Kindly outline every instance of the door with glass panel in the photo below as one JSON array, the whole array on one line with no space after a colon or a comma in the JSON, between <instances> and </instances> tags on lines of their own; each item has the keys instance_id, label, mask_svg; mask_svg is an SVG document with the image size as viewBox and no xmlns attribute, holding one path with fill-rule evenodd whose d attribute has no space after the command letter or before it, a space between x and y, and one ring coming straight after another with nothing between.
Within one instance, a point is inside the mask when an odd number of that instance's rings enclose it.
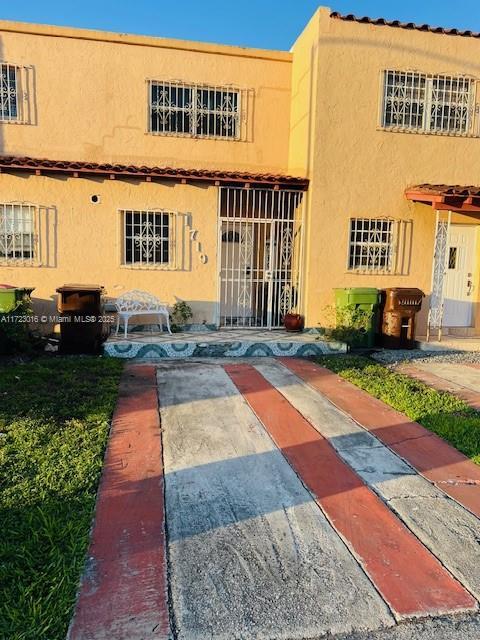
<instances>
[{"instance_id":1,"label":"door with glass panel","mask_svg":"<svg viewBox=\"0 0 480 640\"><path fill-rule=\"evenodd\" d=\"M474 277L476 266L475 256L477 229L476 225L466 225L452 224L450 227L448 251L444 279L444 306L443 325L449 327L472 327L475 296L474 295Z\"/></svg>"}]
</instances>

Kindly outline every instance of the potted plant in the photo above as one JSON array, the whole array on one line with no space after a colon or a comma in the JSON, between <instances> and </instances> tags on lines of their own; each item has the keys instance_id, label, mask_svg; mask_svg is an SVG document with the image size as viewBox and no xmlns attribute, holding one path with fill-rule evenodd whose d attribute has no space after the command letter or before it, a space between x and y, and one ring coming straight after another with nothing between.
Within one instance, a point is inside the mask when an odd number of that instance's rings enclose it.
<instances>
[{"instance_id":1,"label":"potted plant","mask_svg":"<svg viewBox=\"0 0 480 640\"><path fill-rule=\"evenodd\" d=\"M301 314L297 313L292 309L284 315L283 319L283 323L286 331L295 332L299 332L303 331L304 327L304 318Z\"/></svg>"}]
</instances>

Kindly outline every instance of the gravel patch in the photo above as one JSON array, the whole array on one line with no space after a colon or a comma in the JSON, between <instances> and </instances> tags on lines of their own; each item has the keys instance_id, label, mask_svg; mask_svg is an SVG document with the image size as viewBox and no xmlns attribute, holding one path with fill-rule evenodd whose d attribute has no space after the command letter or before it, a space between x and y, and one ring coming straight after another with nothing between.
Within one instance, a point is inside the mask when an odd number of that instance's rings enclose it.
<instances>
[{"instance_id":1,"label":"gravel patch","mask_svg":"<svg viewBox=\"0 0 480 640\"><path fill-rule=\"evenodd\" d=\"M418 349L408 350L392 350L384 349L384 350L373 352L369 354L372 359L380 363L390 367L394 367L402 363L413 361L422 362L441 362L462 364L469 363L480 363L480 352L452 351L427 351Z\"/></svg>"}]
</instances>

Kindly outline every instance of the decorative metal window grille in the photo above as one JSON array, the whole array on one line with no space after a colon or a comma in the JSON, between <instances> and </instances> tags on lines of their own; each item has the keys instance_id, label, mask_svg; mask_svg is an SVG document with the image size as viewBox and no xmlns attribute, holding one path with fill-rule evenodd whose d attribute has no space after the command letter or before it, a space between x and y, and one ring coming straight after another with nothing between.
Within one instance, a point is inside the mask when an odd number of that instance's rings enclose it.
<instances>
[{"instance_id":1,"label":"decorative metal window grille","mask_svg":"<svg viewBox=\"0 0 480 640\"><path fill-rule=\"evenodd\" d=\"M162 210L156 211L123 210L122 215L123 239L123 264L140 267L153 267L174 268L176 264L176 226L177 213Z\"/></svg>"},{"instance_id":2,"label":"decorative metal window grille","mask_svg":"<svg viewBox=\"0 0 480 640\"><path fill-rule=\"evenodd\" d=\"M23 123L30 123L34 118L33 111L29 102L29 86L31 86L33 81L31 77L33 70L29 67L25 67L4 62L0 62L0 122Z\"/></svg>"},{"instance_id":3,"label":"decorative metal window grille","mask_svg":"<svg viewBox=\"0 0 480 640\"><path fill-rule=\"evenodd\" d=\"M191 84L186 84L181 82L149 81L149 131L156 134L171 135L181 135L194 137L228 139L238 140L244 137L242 122L242 90L229 87L215 87Z\"/></svg>"},{"instance_id":4,"label":"decorative metal window grille","mask_svg":"<svg viewBox=\"0 0 480 640\"><path fill-rule=\"evenodd\" d=\"M352 218L350 222L350 236L348 262L348 269L362 271L389 272L393 271L394 243L394 221L390 219L380 219Z\"/></svg>"},{"instance_id":5,"label":"decorative metal window grille","mask_svg":"<svg viewBox=\"0 0 480 640\"><path fill-rule=\"evenodd\" d=\"M383 74L383 103L381 117L381 125L385 128L394 130L456 135L478 135L474 125L475 107L475 94L476 82L471 78L462 76L430 75L417 72L386 70Z\"/></svg>"},{"instance_id":6,"label":"decorative metal window grille","mask_svg":"<svg viewBox=\"0 0 480 640\"><path fill-rule=\"evenodd\" d=\"M0 262L15 263L32 263L36 258L37 235L35 229L37 215L37 211L35 205L25 204L0 204Z\"/></svg>"},{"instance_id":7,"label":"decorative metal window grille","mask_svg":"<svg viewBox=\"0 0 480 640\"><path fill-rule=\"evenodd\" d=\"M18 93L19 83L18 79L19 73L19 67L5 63L0 63L0 121L6 121L17 120L19 115Z\"/></svg>"}]
</instances>

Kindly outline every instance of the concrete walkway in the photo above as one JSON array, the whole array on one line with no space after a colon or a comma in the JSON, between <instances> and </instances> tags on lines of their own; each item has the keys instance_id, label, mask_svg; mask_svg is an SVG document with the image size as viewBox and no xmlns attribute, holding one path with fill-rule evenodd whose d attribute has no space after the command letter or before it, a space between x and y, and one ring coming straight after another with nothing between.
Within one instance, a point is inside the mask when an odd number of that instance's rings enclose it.
<instances>
[{"instance_id":1,"label":"concrete walkway","mask_svg":"<svg viewBox=\"0 0 480 640\"><path fill-rule=\"evenodd\" d=\"M408 362L397 366L396 370L401 373L411 376L438 390L448 392L455 395L466 402L475 409L480 410L480 365L472 363L437 362L433 359L430 361L424 361L412 363Z\"/></svg>"},{"instance_id":2,"label":"concrete walkway","mask_svg":"<svg viewBox=\"0 0 480 640\"><path fill-rule=\"evenodd\" d=\"M479 468L421 427L321 367L300 359L249 359L163 362L156 367L159 406L151 392L153 367L130 365L125 373L101 486L87 572L84 578L70 635L71 640L224 639L296 639L333 638L355 640L468 640L479 637L480 572L478 562L480 483L468 484L468 490L457 490L450 480L459 476L476 479ZM153 417L160 411L162 437Z\"/></svg>"}]
</instances>

